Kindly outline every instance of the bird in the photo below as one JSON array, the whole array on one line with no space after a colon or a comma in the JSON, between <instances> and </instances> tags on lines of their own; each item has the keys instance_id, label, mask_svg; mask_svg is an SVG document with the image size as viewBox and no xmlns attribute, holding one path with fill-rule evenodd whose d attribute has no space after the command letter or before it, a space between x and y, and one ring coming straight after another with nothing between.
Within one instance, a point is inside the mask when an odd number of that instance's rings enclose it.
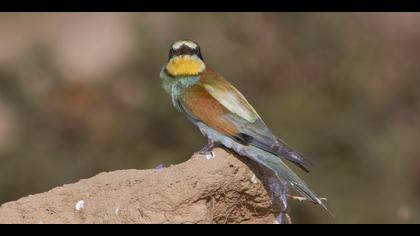
<instances>
[{"instance_id":1,"label":"bird","mask_svg":"<svg viewBox=\"0 0 420 236\"><path fill-rule=\"evenodd\" d=\"M242 156L247 157L272 171L300 193L304 197L314 203L321 206L330 213L328 209L318 196L286 165L285 161L289 161L307 172L312 163L282 140L274 135L253 107L247 100L244 95L222 76L205 63L198 42L186 39L173 42L170 47L168 60L161 69L160 74L163 89L170 95L174 107L186 116L188 120L198 127L202 134L207 137L208 143L197 153L205 155L214 154L210 151L217 145L222 145Z\"/></svg>"}]
</instances>

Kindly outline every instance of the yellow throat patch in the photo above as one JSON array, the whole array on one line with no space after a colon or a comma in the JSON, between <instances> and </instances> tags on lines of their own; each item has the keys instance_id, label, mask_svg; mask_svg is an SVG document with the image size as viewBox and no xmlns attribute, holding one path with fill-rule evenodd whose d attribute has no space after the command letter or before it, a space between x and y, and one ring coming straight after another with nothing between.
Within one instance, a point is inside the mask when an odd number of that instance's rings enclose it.
<instances>
[{"instance_id":1,"label":"yellow throat patch","mask_svg":"<svg viewBox=\"0 0 420 236\"><path fill-rule=\"evenodd\" d=\"M202 72L205 68L205 65L203 61L196 56L194 55L180 55L182 56L178 56L171 58L166 67L167 72L172 76L190 76L197 75Z\"/></svg>"}]
</instances>

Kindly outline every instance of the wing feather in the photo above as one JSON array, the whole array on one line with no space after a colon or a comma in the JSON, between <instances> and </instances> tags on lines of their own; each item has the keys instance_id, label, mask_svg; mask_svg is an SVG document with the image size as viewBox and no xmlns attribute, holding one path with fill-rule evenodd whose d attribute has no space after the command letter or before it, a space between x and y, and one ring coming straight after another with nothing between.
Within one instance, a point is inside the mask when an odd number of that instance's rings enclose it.
<instances>
[{"instance_id":1,"label":"wing feather","mask_svg":"<svg viewBox=\"0 0 420 236\"><path fill-rule=\"evenodd\" d=\"M296 164L304 170L308 172L308 167L311 163L280 139L273 135L267 126L263 121L255 110L241 93L237 89L221 76L211 69L207 68L200 78L199 82L186 92L184 102L189 111L203 122L209 126L245 145L252 145L280 157L282 157Z\"/></svg>"}]
</instances>

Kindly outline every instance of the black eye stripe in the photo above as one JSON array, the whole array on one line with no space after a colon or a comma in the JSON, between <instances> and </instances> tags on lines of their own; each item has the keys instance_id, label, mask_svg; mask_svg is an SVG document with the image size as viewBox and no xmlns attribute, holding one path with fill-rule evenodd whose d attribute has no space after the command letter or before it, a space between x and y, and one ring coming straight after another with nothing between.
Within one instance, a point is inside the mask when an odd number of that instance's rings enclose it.
<instances>
[{"instance_id":1,"label":"black eye stripe","mask_svg":"<svg viewBox=\"0 0 420 236\"><path fill-rule=\"evenodd\" d=\"M173 48L170 49L169 56L169 61L173 56L188 55L195 55L197 56L204 61L200 51L200 49L198 46L195 48L191 48L185 45L183 45L177 49L174 50Z\"/></svg>"}]
</instances>

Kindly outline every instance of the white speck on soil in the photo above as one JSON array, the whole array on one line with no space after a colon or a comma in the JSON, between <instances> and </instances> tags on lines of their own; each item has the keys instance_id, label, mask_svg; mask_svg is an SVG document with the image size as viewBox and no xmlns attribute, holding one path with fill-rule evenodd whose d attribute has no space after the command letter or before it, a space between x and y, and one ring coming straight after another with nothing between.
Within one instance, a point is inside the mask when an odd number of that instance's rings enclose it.
<instances>
[{"instance_id":1,"label":"white speck on soil","mask_svg":"<svg viewBox=\"0 0 420 236\"><path fill-rule=\"evenodd\" d=\"M119 212L120 209L118 207L114 209L116 210L114 211L115 213L116 216L117 214L118 216Z\"/></svg>"},{"instance_id":2,"label":"white speck on soil","mask_svg":"<svg viewBox=\"0 0 420 236\"><path fill-rule=\"evenodd\" d=\"M251 182L255 184L256 182L257 184L257 177L254 175L253 175L250 180Z\"/></svg>"},{"instance_id":3,"label":"white speck on soil","mask_svg":"<svg viewBox=\"0 0 420 236\"><path fill-rule=\"evenodd\" d=\"M77 202L75 206L76 211L80 211L83 207L84 209L84 205L86 203L82 200L81 200Z\"/></svg>"}]
</instances>

